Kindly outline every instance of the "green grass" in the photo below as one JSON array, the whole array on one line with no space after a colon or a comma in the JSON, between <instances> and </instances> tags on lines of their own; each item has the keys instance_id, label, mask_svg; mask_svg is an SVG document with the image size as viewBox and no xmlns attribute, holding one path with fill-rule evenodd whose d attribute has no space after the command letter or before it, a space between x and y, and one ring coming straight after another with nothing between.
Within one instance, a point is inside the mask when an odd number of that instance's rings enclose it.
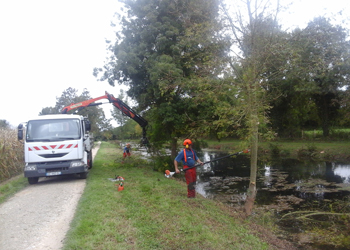
<instances>
[{"instance_id":1,"label":"green grass","mask_svg":"<svg viewBox=\"0 0 350 250\"><path fill-rule=\"evenodd\" d=\"M27 179L21 176L18 176L11 179L0 184L0 204L4 202L16 193L24 188L29 185Z\"/></svg>"},{"instance_id":2,"label":"green grass","mask_svg":"<svg viewBox=\"0 0 350 250\"><path fill-rule=\"evenodd\" d=\"M341 129L331 129L330 132L329 137L334 139L335 138L339 140L346 140L350 139L350 129L348 128L343 128ZM307 139L311 139L322 138L323 136L323 131L321 130L312 130L308 131L304 131L303 134L304 138Z\"/></svg>"},{"instance_id":3,"label":"green grass","mask_svg":"<svg viewBox=\"0 0 350 250\"><path fill-rule=\"evenodd\" d=\"M163 173L152 171L152 165L134 155L123 164L117 155L121 155L121 150L117 149L113 144L104 142L101 147L95 159L93 168L89 175L86 188L77 208L76 214L64 243L64 249L171 249L269 249L268 245L260 241L257 237L252 235L242 223L233 217L229 209L225 206L217 202L199 196L195 199L187 199L186 184L182 180L165 178ZM107 179L118 175L125 177L125 190L118 192L116 183Z\"/></svg>"}]
</instances>

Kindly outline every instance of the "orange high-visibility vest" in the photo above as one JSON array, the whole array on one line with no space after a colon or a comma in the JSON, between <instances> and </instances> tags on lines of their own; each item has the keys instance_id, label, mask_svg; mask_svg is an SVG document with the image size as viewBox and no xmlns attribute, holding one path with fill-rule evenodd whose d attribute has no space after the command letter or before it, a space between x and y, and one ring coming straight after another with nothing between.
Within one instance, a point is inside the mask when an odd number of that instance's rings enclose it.
<instances>
[{"instance_id":1,"label":"orange high-visibility vest","mask_svg":"<svg viewBox=\"0 0 350 250\"><path fill-rule=\"evenodd\" d=\"M187 162L186 151L186 149L184 149L184 154L185 164ZM195 155L192 149L191 150L195 161Z\"/></svg>"}]
</instances>

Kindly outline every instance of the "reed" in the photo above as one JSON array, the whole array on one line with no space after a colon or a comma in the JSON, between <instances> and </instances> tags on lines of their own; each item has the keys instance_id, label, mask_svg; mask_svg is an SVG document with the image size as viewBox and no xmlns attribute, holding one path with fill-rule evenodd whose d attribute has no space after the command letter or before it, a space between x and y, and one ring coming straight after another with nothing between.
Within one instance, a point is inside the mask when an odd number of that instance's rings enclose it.
<instances>
[{"instance_id":1,"label":"reed","mask_svg":"<svg viewBox=\"0 0 350 250\"><path fill-rule=\"evenodd\" d=\"M0 182L8 179L22 172L23 170L24 163L23 144L17 140L17 133L15 129L8 129L0 128Z\"/></svg>"}]
</instances>

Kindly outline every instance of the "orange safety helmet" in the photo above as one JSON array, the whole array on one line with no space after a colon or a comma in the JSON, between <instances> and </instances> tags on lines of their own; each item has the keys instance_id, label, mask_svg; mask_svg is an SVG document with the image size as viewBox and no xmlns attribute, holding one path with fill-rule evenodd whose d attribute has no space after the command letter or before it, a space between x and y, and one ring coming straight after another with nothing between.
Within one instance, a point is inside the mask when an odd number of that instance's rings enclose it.
<instances>
[{"instance_id":1,"label":"orange safety helmet","mask_svg":"<svg viewBox=\"0 0 350 250\"><path fill-rule=\"evenodd\" d=\"M186 139L185 141L184 139L183 145L187 147L186 148L190 147L187 145L192 145L192 141L190 139Z\"/></svg>"}]
</instances>

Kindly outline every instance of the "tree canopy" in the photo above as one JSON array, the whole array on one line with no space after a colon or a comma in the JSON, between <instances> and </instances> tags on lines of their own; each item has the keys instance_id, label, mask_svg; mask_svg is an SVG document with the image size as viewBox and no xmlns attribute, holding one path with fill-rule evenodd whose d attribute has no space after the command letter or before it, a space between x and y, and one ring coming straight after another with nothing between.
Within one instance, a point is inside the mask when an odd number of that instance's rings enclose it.
<instances>
[{"instance_id":1,"label":"tree canopy","mask_svg":"<svg viewBox=\"0 0 350 250\"><path fill-rule=\"evenodd\" d=\"M347 30L323 17L315 18L305 29L296 29L288 32L282 29L279 23L278 15L283 6L272 6L272 1L240 1L245 5L246 11L241 8L234 12L223 6L219 0L191 1L123 0L125 13L117 20L121 25L121 30L117 34L116 40L109 48L112 55L102 69L95 69L94 73L101 80L105 80L112 84L126 84L129 88L127 93L138 105L137 109L150 123L150 139L157 142L173 140L173 144L178 138L195 137L211 134L221 138L235 134L248 136L250 123L253 117L259 124L260 135L270 137L276 132L282 136L296 136L301 134L299 130L323 127L325 137L331 126L344 124L345 118L346 93L343 89L348 85L349 59L349 44Z\"/></svg>"},{"instance_id":2,"label":"tree canopy","mask_svg":"<svg viewBox=\"0 0 350 250\"><path fill-rule=\"evenodd\" d=\"M128 10L126 15L121 20L122 29L115 44L109 48L113 51L113 55L103 69L95 69L95 75L102 71L101 80L108 80L109 84L122 83L129 85L128 95L137 101L140 111L147 110L147 116L152 128L150 136L153 141L173 140L174 145L178 137L192 136L191 129L198 127L201 123L199 118L203 118L203 114L210 102L199 102L192 98L200 94L202 89L216 80L221 71L222 61L226 53L225 49L226 43L218 35L221 28L218 19L219 6L216 0L173 1L169 0L160 1L156 0L124 0L123 2Z\"/></svg>"},{"instance_id":3,"label":"tree canopy","mask_svg":"<svg viewBox=\"0 0 350 250\"><path fill-rule=\"evenodd\" d=\"M349 85L349 72L350 44L347 38L347 34L341 26L331 24L330 21L323 17L319 17L312 20L304 30L297 30L294 35L298 41L296 49L300 52L297 67L298 77L300 80L295 87L296 92L307 92L314 102L323 132L324 136L328 136L331 123L337 116L337 112L340 107L340 98L341 88Z\"/></svg>"}]
</instances>

